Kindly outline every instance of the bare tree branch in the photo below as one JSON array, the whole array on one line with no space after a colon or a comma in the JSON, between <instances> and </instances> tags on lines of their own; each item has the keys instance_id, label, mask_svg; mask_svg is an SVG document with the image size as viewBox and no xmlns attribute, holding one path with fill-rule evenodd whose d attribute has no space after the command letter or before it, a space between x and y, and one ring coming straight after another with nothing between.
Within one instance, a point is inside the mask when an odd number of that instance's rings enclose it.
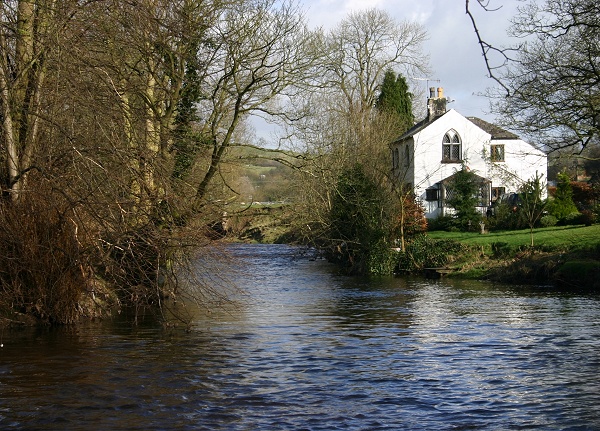
<instances>
[{"instance_id":1,"label":"bare tree branch","mask_svg":"<svg viewBox=\"0 0 600 431\"><path fill-rule=\"evenodd\" d=\"M470 8L470 0L465 0L466 13L471 21L475 33L477 37L477 41L480 46L483 58L490 78L497 82L506 92L506 96L510 96L510 89L504 84L499 76L497 76L495 71L505 66L511 60L506 53L510 50L498 48L487 42L483 39L473 14ZM493 66L490 57L490 52L495 52L501 55L503 62L500 66ZM476 0L485 11L494 11L500 8L493 9L489 8L489 0Z\"/></svg>"}]
</instances>

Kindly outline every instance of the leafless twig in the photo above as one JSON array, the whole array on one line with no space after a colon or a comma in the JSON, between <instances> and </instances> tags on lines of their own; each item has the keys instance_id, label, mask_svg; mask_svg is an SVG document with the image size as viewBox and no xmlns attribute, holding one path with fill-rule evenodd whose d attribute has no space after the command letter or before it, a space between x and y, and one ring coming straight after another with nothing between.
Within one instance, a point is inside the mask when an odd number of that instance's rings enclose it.
<instances>
[{"instance_id":1,"label":"leafless twig","mask_svg":"<svg viewBox=\"0 0 600 431\"><path fill-rule=\"evenodd\" d=\"M483 58L490 78L497 82L506 92L507 97L511 94L509 89L496 74L495 71L505 65L510 59L507 54L507 50L498 48L485 41L482 37L473 14L470 8L470 0L465 0L466 12L470 19L479 44L481 48ZM504 61L501 66L492 66L489 55L491 51L498 53L503 57ZM494 11L500 9L498 8L493 9L489 7L489 0L476 0L485 11Z\"/></svg>"}]
</instances>

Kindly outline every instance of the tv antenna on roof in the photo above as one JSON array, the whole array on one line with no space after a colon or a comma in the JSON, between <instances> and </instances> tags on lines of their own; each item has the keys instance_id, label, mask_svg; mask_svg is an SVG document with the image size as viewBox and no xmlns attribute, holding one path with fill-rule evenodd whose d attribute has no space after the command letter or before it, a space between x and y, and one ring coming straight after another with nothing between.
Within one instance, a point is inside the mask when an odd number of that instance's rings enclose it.
<instances>
[{"instance_id":1,"label":"tv antenna on roof","mask_svg":"<svg viewBox=\"0 0 600 431\"><path fill-rule=\"evenodd\" d=\"M426 81L426 86L427 84L426 90L429 90L429 82L435 82L439 83L441 81L438 79L424 78L416 77L412 77L410 78L415 80L422 81Z\"/></svg>"}]
</instances>

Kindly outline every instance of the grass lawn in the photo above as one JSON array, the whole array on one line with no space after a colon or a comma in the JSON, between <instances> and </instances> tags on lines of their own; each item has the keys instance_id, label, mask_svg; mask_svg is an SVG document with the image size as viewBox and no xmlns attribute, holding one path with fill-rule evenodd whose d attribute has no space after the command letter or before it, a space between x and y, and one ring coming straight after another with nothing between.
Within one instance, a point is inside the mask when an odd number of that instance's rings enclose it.
<instances>
[{"instance_id":1,"label":"grass lawn","mask_svg":"<svg viewBox=\"0 0 600 431\"><path fill-rule=\"evenodd\" d=\"M592 248L600 244L600 224L587 227L583 226L565 226L534 229L534 245L553 248L564 248L570 251L574 251ZM509 247L513 249L522 246L528 246L530 243L530 234L529 229L514 231L495 231L484 234L476 233L433 231L428 233L429 237L436 239L450 239L469 244L487 246L493 243L504 243Z\"/></svg>"}]
</instances>

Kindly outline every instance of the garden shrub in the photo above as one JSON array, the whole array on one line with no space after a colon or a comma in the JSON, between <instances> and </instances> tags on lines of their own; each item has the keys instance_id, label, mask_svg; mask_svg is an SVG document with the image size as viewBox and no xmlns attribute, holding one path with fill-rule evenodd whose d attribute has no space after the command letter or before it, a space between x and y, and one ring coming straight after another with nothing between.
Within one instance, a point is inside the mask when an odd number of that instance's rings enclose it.
<instances>
[{"instance_id":1,"label":"garden shrub","mask_svg":"<svg viewBox=\"0 0 600 431\"><path fill-rule=\"evenodd\" d=\"M449 231L453 228L454 224L454 217L445 215L447 216L440 216L434 219L428 219L428 231Z\"/></svg>"},{"instance_id":2,"label":"garden shrub","mask_svg":"<svg viewBox=\"0 0 600 431\"><path fill-rule=\"evenodd\" d=\"M592 206L591 209L592 214L594 215L596 220L599 218L600 218L600 204L596 204Z\"/></svg>"},{"instance_id":3,"label":"garden shrub","mask_svg":"<svg viewBox=\"0 0 600 431\"><path fill-rule=\"evenodd\" d=\"M449 196L446 200L447 204L454 209L456 213L453 227L457 228L461 231L471 231L475 230L481 217L475 208L479 202L478 192L481 185L479 177L463 165L461 169L455 172L452 176L447 186L447 192Z\"/></svg>"},{"instance_id":4,"label":"garden shrub","mask_svg":"<svg viewBox=\"0 0 600 431\"><path fill-rule=\"evenodd\" d=\"M562 225L575 225L582 224L581 217L581 213L577 212L572 212L560 220L559 224Z\"/></svg>"},{"instance_id":5,"label":"garden shrub","mask_svg":"<svg viewBox=\"0 0 600 431\"><path fill-rule=\"evenodd\" d=\"M519 209L514 210L512 206L505 203L501 203L495 207L495 215L486 219L486 224L490 230L516 230L525 228L527 226L525 218Z\"/></svg>"},{"instance_id":6,"label":"garden shrub","mask_svg":"<svg viewBox=\"0 0 600 431\"><path fill-rule=\"evenodd\" d=\"M580 222L586 226L590 226L596 222L597 218L596 214L590 210L582 210L580 216Z\"/></svg>"},{"instance_id":7,"label":"garden shrub","mask_svg":"<svg viewBox=\"0 0 600 431\"><path fill-rule=\"evenodd\" d=\"M539 222L539 223L541 227L552 227L557 225L558 221L558 219L554 216L550 215L546 215L542 217L541 218Z\"/></svg>"},{"instance_id":8,"label":"garden shrub","mask_svg":"<svg viewBox=\"0 0 600 431\"><path fill-rule=\"evenodd\" d=\"M572 220L572 214L578 214L578 211L573 200L573 192L569 176L565 172L557 174L557 185L555 190L553 199L548 200L547 209L550 214L556 217L557 219L565 224L573 224L566 219L570 218Z\"/></svg>"}]
</instances>

